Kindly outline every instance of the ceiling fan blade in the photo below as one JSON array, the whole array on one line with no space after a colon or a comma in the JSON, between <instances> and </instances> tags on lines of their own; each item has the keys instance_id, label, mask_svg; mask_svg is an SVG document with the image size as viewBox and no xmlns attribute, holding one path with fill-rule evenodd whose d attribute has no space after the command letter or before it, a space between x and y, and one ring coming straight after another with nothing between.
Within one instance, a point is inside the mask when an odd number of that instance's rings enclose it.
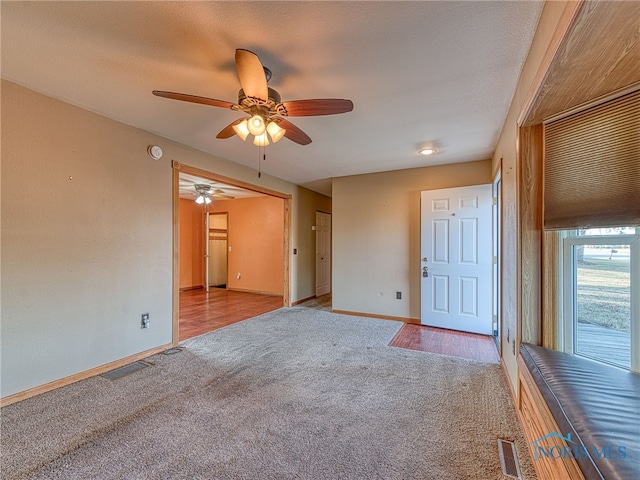
<instances>
[{"instance_id":1,"label":"ceiling fan blade","mask_svg":"<svg viewBox=\"0 0 640 480\"><path fill-rule=\"evenodd\" d=\"M279 114L293 117L296 116L313 116L339 114L349 112L353 110L353 101L345 99L312 99L310 100L299 100L284 102L276 106ZM280 106L284 107L285 113L281 111Z\"/></svg>"},{"instance_id":2,"label":"ceiling fan blade","mask_svg":"<svg viewBox=\"0 0 640 480\"><path fill-rule=\"evenodd\" d=\"M216 138L221 139L227 139L237 134L233 128L233 127L238 124L242 122L245 118L241 118L236 120L227 126L217 134Z\"/></svg>"},{"instance_id":3,"label":"ceiling fan blade","mask_svg":"<svg viewBox=\"0 0 640 480\"><path fill-rule=\"evenodd\" d=\"M224 191L220 189L216 189L212 194L212 196L220 198L231 199L235 199L235 196L229 195L224 193Z\"/></svg>"},{"instance_id":4,"label":"ceiling fan blade","mask_svg":"<svg viewBox=\"0 0 640 480\"><path fill-rule=\"evenodd\" d=\"M237 73L243 90L246 96L260 99L266 101L268 98L268 91L267 82L264 69L257 55L249 50L241 49L237 49L235 57Z\"/></svg>"},{"instance_id":5,"label":"ceiling fan blade","mask_svg":"<svg viewBox=\"0 0 640 480\"><path fill-rule=\"evenodd\" d=\"M231 102L198 96L186 94L164 91L155 90L151 92L157 96L172 99L212 106L231 109L234 107L239 107L239 106Z\"/></svg>"},{"instance_id":6,"label":"ceiling fan blade","mask_svg":"<svg viewBox=\"0 0 640 480\"><path fill-rule=\"evenodd\" d=\"M312 142L311 138L294 124L283 118L277 117L271 117L271 120L276 122L280 127L286 130L284 136L290 140L301 145L307 145Z\"/></svg>"}]
</instances>

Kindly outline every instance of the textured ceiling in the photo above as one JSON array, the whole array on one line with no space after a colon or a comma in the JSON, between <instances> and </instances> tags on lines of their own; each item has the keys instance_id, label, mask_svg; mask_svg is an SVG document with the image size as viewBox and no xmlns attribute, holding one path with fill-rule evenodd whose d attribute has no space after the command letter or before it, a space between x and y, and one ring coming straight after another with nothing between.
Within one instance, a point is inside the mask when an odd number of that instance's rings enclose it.
<instances>
[{"instance_id":1,"label":"textured ceiling","mask_svg":"<svg viewBox=\"0 0 640 480\"><path fill-rule=\"evenodd\" d=\"M214 136L240 115L234 111L154 97L152 89L174 91L236 102L239 85L233 60L236 47L253 50L273 73L269 86L278 90L284 100L315 98L349 98L355 103L353 112L336 116L289 118L314 140L309 146L300 146L285 139L268 147L264 172L329 194L326 178L491 158L542 8L542 2L523 1L469 2L1 2L2 77L48 95L235 162L256 167L257 147L236 137L221 141ZM425 145L435 146L439 152L431 157L419 157L416 150Z\"/></svg>"}]
</instances>

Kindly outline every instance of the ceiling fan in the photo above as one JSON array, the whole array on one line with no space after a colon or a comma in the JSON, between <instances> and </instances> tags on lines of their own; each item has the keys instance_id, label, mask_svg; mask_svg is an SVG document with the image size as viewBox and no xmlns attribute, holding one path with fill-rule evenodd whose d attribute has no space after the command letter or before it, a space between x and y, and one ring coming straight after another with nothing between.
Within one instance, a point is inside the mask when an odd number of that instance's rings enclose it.
<instances>
[{"instance_id":1,"label":"ceiling fan","mask_svg":"<svg viewBox=\"0 0 640 480\"><path fill-rule=\"evenodd\" d=\"M267 132L274 143L284 137L303 146L311 143L310 137L300 129L283 117L330 115L349 112L353 110L352 100L342 99L314 99L287 101L282 102L279 92L266 86L271 77L271 71L263 66L256 54L246 49L237 49L235 55L236 68L241 86L238 95L238 104L231 102L193 95L155 90L151 93L157 96L245 112L249 117L237 119L218 133L217 138L224 139L237 135L244 141L251 132L255 137L253 144L264 147L269 144Z\"/></svg>"},{"instance_id":2,"label":"ceiling fan","mask_svg":"<svg viewBox=\"0 0 640 480\"><path fill-rule=\"evenodd\" d=\"M194 188L196 192L192 194L197 196L195 201L199 204L208 204L212 202L211 197L215 197L227 199L234 199L234 196L225 194L224 190L220 189L214 189L213 185L203 184L194 184Z\"/></svg>"}]
</instances>

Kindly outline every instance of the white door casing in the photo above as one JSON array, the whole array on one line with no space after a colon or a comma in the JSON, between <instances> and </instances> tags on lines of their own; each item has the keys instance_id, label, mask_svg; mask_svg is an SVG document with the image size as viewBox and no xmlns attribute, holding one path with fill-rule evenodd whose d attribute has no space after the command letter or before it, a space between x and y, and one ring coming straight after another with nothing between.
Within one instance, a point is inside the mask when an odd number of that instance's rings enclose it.
<instances>
[{"instance_id":1,"label":"white door casing","mask_svg":"<svg viewBox=\"0 0 640 480\"><path fill-rule=\"evenodd\" d=\"M320 296L331 292L331 215L323 212L316 212L316 296Z\"/></svg>"},{"instance_id":2,"label":"white door casing","mask_svg":"<svg viewBox=\"0 0 640 480\"><path fill-rule=\"evenodd\" d=\"M421 322L426 325L488 335L492 333L492 184L427 191L421 192Z\"/></svg>"}]
</instances>

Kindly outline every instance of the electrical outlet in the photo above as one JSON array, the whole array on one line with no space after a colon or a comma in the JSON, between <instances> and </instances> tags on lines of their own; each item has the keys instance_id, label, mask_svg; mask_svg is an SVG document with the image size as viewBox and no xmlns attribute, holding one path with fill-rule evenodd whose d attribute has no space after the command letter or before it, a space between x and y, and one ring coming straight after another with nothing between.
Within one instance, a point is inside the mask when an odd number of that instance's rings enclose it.
<instances>
[{"instance_id":1,"label":"electrical outlet","mask_svg":"<svg viewBox=\"0 0 640 480\"><path fill-rule=\"evenodd\" d=\"M401 291L397 291L396 294L396 299L400 299L398 300L402 299L402 293Z\"/></svg>"},{"instance_id":2,"label":"electrical outlet","mask_svg":"<svg viewBox=\"0 0 640 480\"><path fill-rule=\"evenodd\" d=\"M143 313L141 316L141 329L150 328L150 317L149 313Z\"/></svg>"},{"instance_id":3,"label":"electrical outlet","mask_svg":"<svg viewBox=\"0 0 640 480\"><path fill-rule=\"evenodd\" d=\"M241 274L242 273L238 272L236 277L238 280L241 279Z\"/></svg>"}]
</instances>

